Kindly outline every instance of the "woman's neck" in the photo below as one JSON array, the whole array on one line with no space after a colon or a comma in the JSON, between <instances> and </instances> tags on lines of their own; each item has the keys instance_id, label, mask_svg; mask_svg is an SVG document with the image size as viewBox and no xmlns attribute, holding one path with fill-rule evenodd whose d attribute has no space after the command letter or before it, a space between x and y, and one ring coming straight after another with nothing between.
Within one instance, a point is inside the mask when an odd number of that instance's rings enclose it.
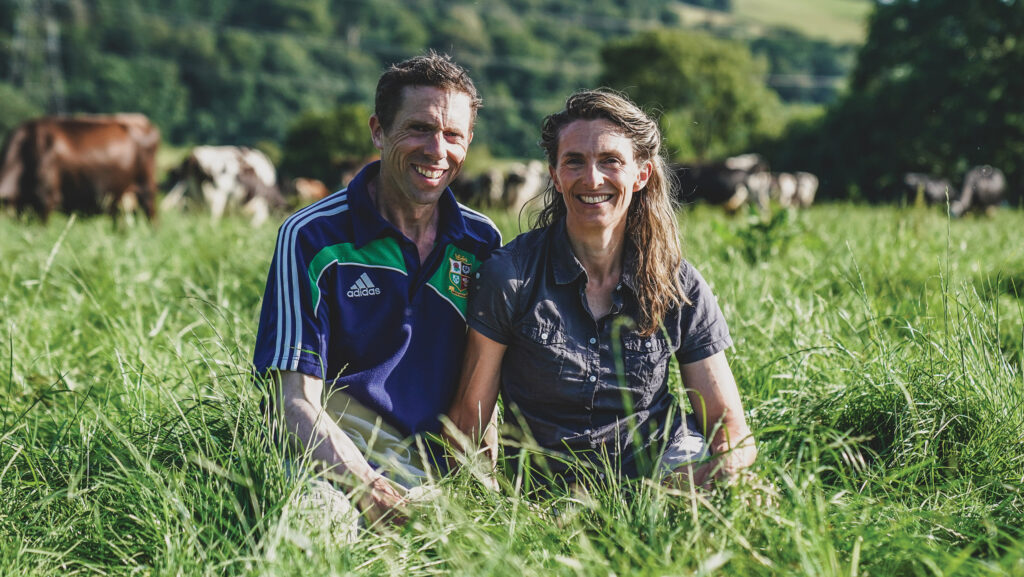
<instances>
[{"instance_id":1,"label":"woman's neck","mask_svg":"<svg viewBox=\"0 0 1024 577\"><path fill-rule=\"evenodd\" d=\"M569 223L567 230L570 244L576 257L580 262L587 273L589 282L601 285L609 283L613 285L617 284L621 276L625 239L625 230L607 229L575 230Z\"/></svg>"}]
</instances>

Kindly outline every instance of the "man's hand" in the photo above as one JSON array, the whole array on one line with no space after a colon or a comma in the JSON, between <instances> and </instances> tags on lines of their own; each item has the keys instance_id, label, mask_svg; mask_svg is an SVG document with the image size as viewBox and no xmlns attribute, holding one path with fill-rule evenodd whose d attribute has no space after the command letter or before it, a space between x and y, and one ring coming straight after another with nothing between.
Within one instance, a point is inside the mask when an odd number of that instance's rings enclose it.
<instances>
[{"instance_id":1,"label":"man's hand","mask_svg":"<svg viewBox=\"0 0 1024 577\"><path fill-rule=\"evenodd\" d=\"M398 526L403 525L408 521L408 513L406 509L407 502L400 489L383 476L379 476L368 485L358 502L360 509L370 524L374 524L381 520L387 523Z\"/></svg>"}]
</instances>

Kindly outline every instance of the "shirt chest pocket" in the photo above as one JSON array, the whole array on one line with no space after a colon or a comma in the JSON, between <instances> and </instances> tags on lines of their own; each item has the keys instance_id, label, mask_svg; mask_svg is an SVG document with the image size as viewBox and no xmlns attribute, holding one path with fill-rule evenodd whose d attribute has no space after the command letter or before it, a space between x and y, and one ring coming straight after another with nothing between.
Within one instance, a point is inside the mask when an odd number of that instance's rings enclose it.
<instances>
[{"instance_id":1,"label":"shirt chest pocket","mask_svg":"<svg viewBox=\"0 0 1024 577\"><path fill-rule=\"evenodd\" d=\"M556 325L550 324L524 323L519 329L517 337L518 345L510 347L506 357L506 363L512 362L512 366L506 366L506 374L514 378L506 379L509 392L515 399L527 400L543 404L557 404L566 400L567 392L561 378L562 371L569 353L566 332Z\"/></svg>"},{"instance_id":2,"label":"shirt chest pocket","mask_svg":"<svg viewBox=\"0 0 1024 577\"><path fill-rule=\"evenodd\" d=\"M649 337L629 335L623 337L623 350L625 375L629 387L639 399L635 408L640 409L648 407L655 394L666 384L667 374L671 352L664 339L655 334Z\"/></svg>"}]
</instances>

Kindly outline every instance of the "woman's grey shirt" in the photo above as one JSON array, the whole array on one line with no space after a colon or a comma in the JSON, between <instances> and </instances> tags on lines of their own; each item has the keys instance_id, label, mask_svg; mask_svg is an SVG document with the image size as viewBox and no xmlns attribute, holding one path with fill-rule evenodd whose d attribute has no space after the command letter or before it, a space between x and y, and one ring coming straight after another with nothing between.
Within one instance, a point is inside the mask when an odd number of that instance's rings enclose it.
<instances>
[{"instance_id":1,"label":"woman's grey shirt","mask_svg":"<svg viewBox=\"0 0 1024 577\"><path fill-rule=\"evenodd\" d=\"M573 253L563 220L551 226L522 234L490 257L479 270L468 304L467 323L486 337L508 346L501 369L501 390L506 408L505 421L514 423L520 417L540 446L561 455L572 454L568 461L600 464L604 459L627 476L645 475L666 446L689 434L668 384L669 357L674 353L679 363L693 363L717 353L732 345L725 319L707 283L691 265L684 261L679 272L685 294L693 304L669 311L661 329L649 337L641 337L633 327L638 308L634 293L635 248L627 247L622 278L614 293L611 313L595 321L585 297L587 274ZM548 462L554 474L565 474L565 465L555 458Z\"/></svg>"}]
</instances>

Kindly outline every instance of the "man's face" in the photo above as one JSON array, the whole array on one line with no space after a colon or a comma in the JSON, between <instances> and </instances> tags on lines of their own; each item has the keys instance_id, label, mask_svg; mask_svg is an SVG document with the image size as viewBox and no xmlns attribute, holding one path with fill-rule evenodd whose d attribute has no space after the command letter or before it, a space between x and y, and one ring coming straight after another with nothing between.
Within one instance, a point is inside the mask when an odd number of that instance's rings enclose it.
<instances>
[{"instance_id":1,"label":"man's face","mask_svg":"<svg viewBox=\"0 0 1024 577\"><path fill-rule=\"evenodd\" d=\"M373 142L381 155L381 167L378 185L379 196L388 201L410 206L435 204L442 193L459 173L472 137L472 122L473 116L470 97L465 93L424 86L404 87L400 106L390 128L385 130L376 115L371 117L370 125Z\"/></svg>"},{"instance_id":2,"label":"man's face","mask_svg":"<svg viewBox=\"0 0 1024 577\"><path fill-rule=\"evenodd\" d=\"M603 119L593 120L575 120L563 128L559 133L557 165L549 168L554 187L563 197L567 210L567 223L571 232L589 230L624 229L628 211L633 195L645 186L651 174L652 164L649 160L638 164L634 158L632 142L612 123Z\"/></svg>"}]
</instances>

